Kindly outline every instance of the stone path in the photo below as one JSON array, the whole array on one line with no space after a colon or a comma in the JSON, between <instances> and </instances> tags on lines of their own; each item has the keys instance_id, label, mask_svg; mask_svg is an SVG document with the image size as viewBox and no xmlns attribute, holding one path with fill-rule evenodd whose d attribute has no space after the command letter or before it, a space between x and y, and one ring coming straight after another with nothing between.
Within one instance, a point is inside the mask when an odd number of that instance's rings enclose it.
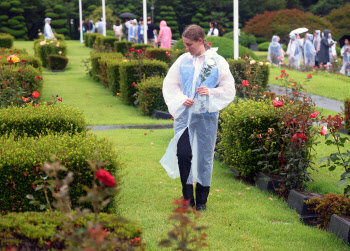
<instances>
[{"instance_id":1,"label":"stone path","mask_svg":"<svg viewBox=\"0 0 350 251\"><path fill-rule=\"evenodd\" d=\"M173 128L173 124L155 124L151 125L100 125L90 126L86 127L89 129L92 128L91 131L101 131L119 129L169 129Z\"/></svg>"}]
</instances>

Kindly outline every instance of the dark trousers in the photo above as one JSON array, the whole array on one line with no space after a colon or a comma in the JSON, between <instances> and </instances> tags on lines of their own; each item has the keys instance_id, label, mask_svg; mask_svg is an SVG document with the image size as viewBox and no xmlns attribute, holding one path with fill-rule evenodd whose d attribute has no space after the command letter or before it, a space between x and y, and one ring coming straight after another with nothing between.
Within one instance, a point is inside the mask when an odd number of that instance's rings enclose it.
<instances>
[{"instance_id":1,"label":"dark trousers","mask_svg":"<svg viewBox=\"0 0 350 251\"><path fill-rule=\"evenodd\" d=\"M179 167L180 175L182 186L182 190L184 199L190 200L190 205L194 206L195 204L194 196L193 191L193 184L187 184L187 180L189 176L191 170L192 152L189 137L188 129L186 129L180 138L177 145L177 154ZM207 200L209 194L210 186L206 187L197 182L195 191L196 195L196 204L206 204Z\"/></svg>"}]
</instances>

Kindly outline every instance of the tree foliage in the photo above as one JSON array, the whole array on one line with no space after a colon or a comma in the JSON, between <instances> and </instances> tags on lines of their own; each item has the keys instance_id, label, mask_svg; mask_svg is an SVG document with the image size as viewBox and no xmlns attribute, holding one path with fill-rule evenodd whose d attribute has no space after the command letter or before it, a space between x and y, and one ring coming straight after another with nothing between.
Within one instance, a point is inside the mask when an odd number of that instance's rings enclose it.
<instances>
[{"instance_id":1,"label":"tree foliage","mask_svg":"<svg viewBox=\"0 0 350 251\"><path fill-rule=\"evenodd\" d=\"M27 28L25 24L25 19L23 15L24 14L24 10L21 5L21 1L17 0L14 0L10 1L2 1L0 4L0 32L7 33L15 37L16 39L21 40L26 40L28 39L27 32Z\"/></svg>"},{"instance_id":2,"label":"tree foliage","mask_svg":"<svg viewBox=\"0 0 350 251\"><path fill-rule=\"evenodd\" d=\"M327 20L331 22L333 26L337 29L338 33L338 36L335 37L335 39L339 39L340 38L344 35L349 35L349 30L350 10L350 4L346 4L345 6L338 9L333 9L327 17Z\"/></svg>"}]
</instances>

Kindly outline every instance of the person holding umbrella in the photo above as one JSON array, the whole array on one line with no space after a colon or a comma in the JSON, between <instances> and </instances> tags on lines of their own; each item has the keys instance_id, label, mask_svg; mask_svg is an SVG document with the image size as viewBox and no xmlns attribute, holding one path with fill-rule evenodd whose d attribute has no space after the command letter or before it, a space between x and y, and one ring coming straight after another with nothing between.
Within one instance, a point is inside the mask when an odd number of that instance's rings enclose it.
<instances>
[{"instance_id":1,"label":"person holding umbrella","mask_svg":"<svg viewBox=\"0 0 350 251\"><path fill-rule=\"evenodd\" d=\"M341 50L341 55L343 58L343 65L340 71L341 74L348 76L350 76L350 43L349 45L350 36L346 37L348 38L343 39L344 43L344 44ZM340 40L340 45L342 45L342 40Z\"/></svg>"}]
</instances>

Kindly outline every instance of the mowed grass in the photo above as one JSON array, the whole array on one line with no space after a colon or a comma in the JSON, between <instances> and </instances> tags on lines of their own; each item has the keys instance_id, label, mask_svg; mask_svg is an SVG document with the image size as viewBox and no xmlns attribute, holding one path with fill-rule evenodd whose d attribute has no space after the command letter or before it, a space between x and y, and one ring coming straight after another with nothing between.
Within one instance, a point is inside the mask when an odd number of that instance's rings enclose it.
<instances>
[{"instance_id":1,"label":"mowed grass","mask_svg":"<svg viewBox=\"0 0 350 251\"><path fill-rule=\"evenodd\" d=\"M292 78L297 81L301 83L308 93L310 93L334 99L342 101L347 97L350 97L350 78L348 77L337 74L333 74L326 72L321 71L311 72L301 72L297 70L293 70L285 69L289 75L288 79ZM271 66L270 69L269 83L272 84L282 86L282 80L276 80L276 77L280 77L282 68ZM305 83L308 73L312 75L311 81Z\"/></svg>"},{"instance_id":2,"label":"mowed grass","mask_svg":"<svg viewBox=\"0 0 350 251\"><path fill-rule=\"evenodd\" d=\"M235 179L230 169L215 160L212 185L207 205L207 211L202 213L197 225L209 226L206 231L208 235L207 242L210 246L204 250L348 250L348 246L344 244L334 235L316 228L306 226L301 223L296 212L288 208L287 203L271 194L260 190ZM181 196L181 187L180 180L169 178L159 162L174 134L172 129L160 130L131 130L96 131L92 132L100 137L108 137L116 146L121 153L120 157L125 166L125 175L121 190L122 201L120 206L122 213L130 218L137 219L143 228L143 239L147 244L147 250L162 250L156 246L162 238L166 238L167 233L172 227L168 218L174 208L173 201Z\"/></svg>"},{"instance_id":3,"label":"mowed grass","mask_svg":"<svg viewBox=\"0 0 350 251\"><path fill-rule=\"evenodd\" d=\"M63 99L63 103L70 106L78 108L83 111L90 125L112 125L151 124L172 124L173 120L159 120L153 119L149 116L143 116L139 110L131 106L124 105L118 96L114 96L110 91L101 84L92 80L86 73L85 67L82 61L89 58L91 49L86 47L78 41L66 41L68 52L69 63L64 72L54 73L45 68L43 71L44 84L41 96L44 101L53 101L52 95L57 95ZM31 55L34 53L32 49L33 45L32 41L26 42L16 42L15 46L19 48L26 48Z\"/></svg>"}]
</instances>

